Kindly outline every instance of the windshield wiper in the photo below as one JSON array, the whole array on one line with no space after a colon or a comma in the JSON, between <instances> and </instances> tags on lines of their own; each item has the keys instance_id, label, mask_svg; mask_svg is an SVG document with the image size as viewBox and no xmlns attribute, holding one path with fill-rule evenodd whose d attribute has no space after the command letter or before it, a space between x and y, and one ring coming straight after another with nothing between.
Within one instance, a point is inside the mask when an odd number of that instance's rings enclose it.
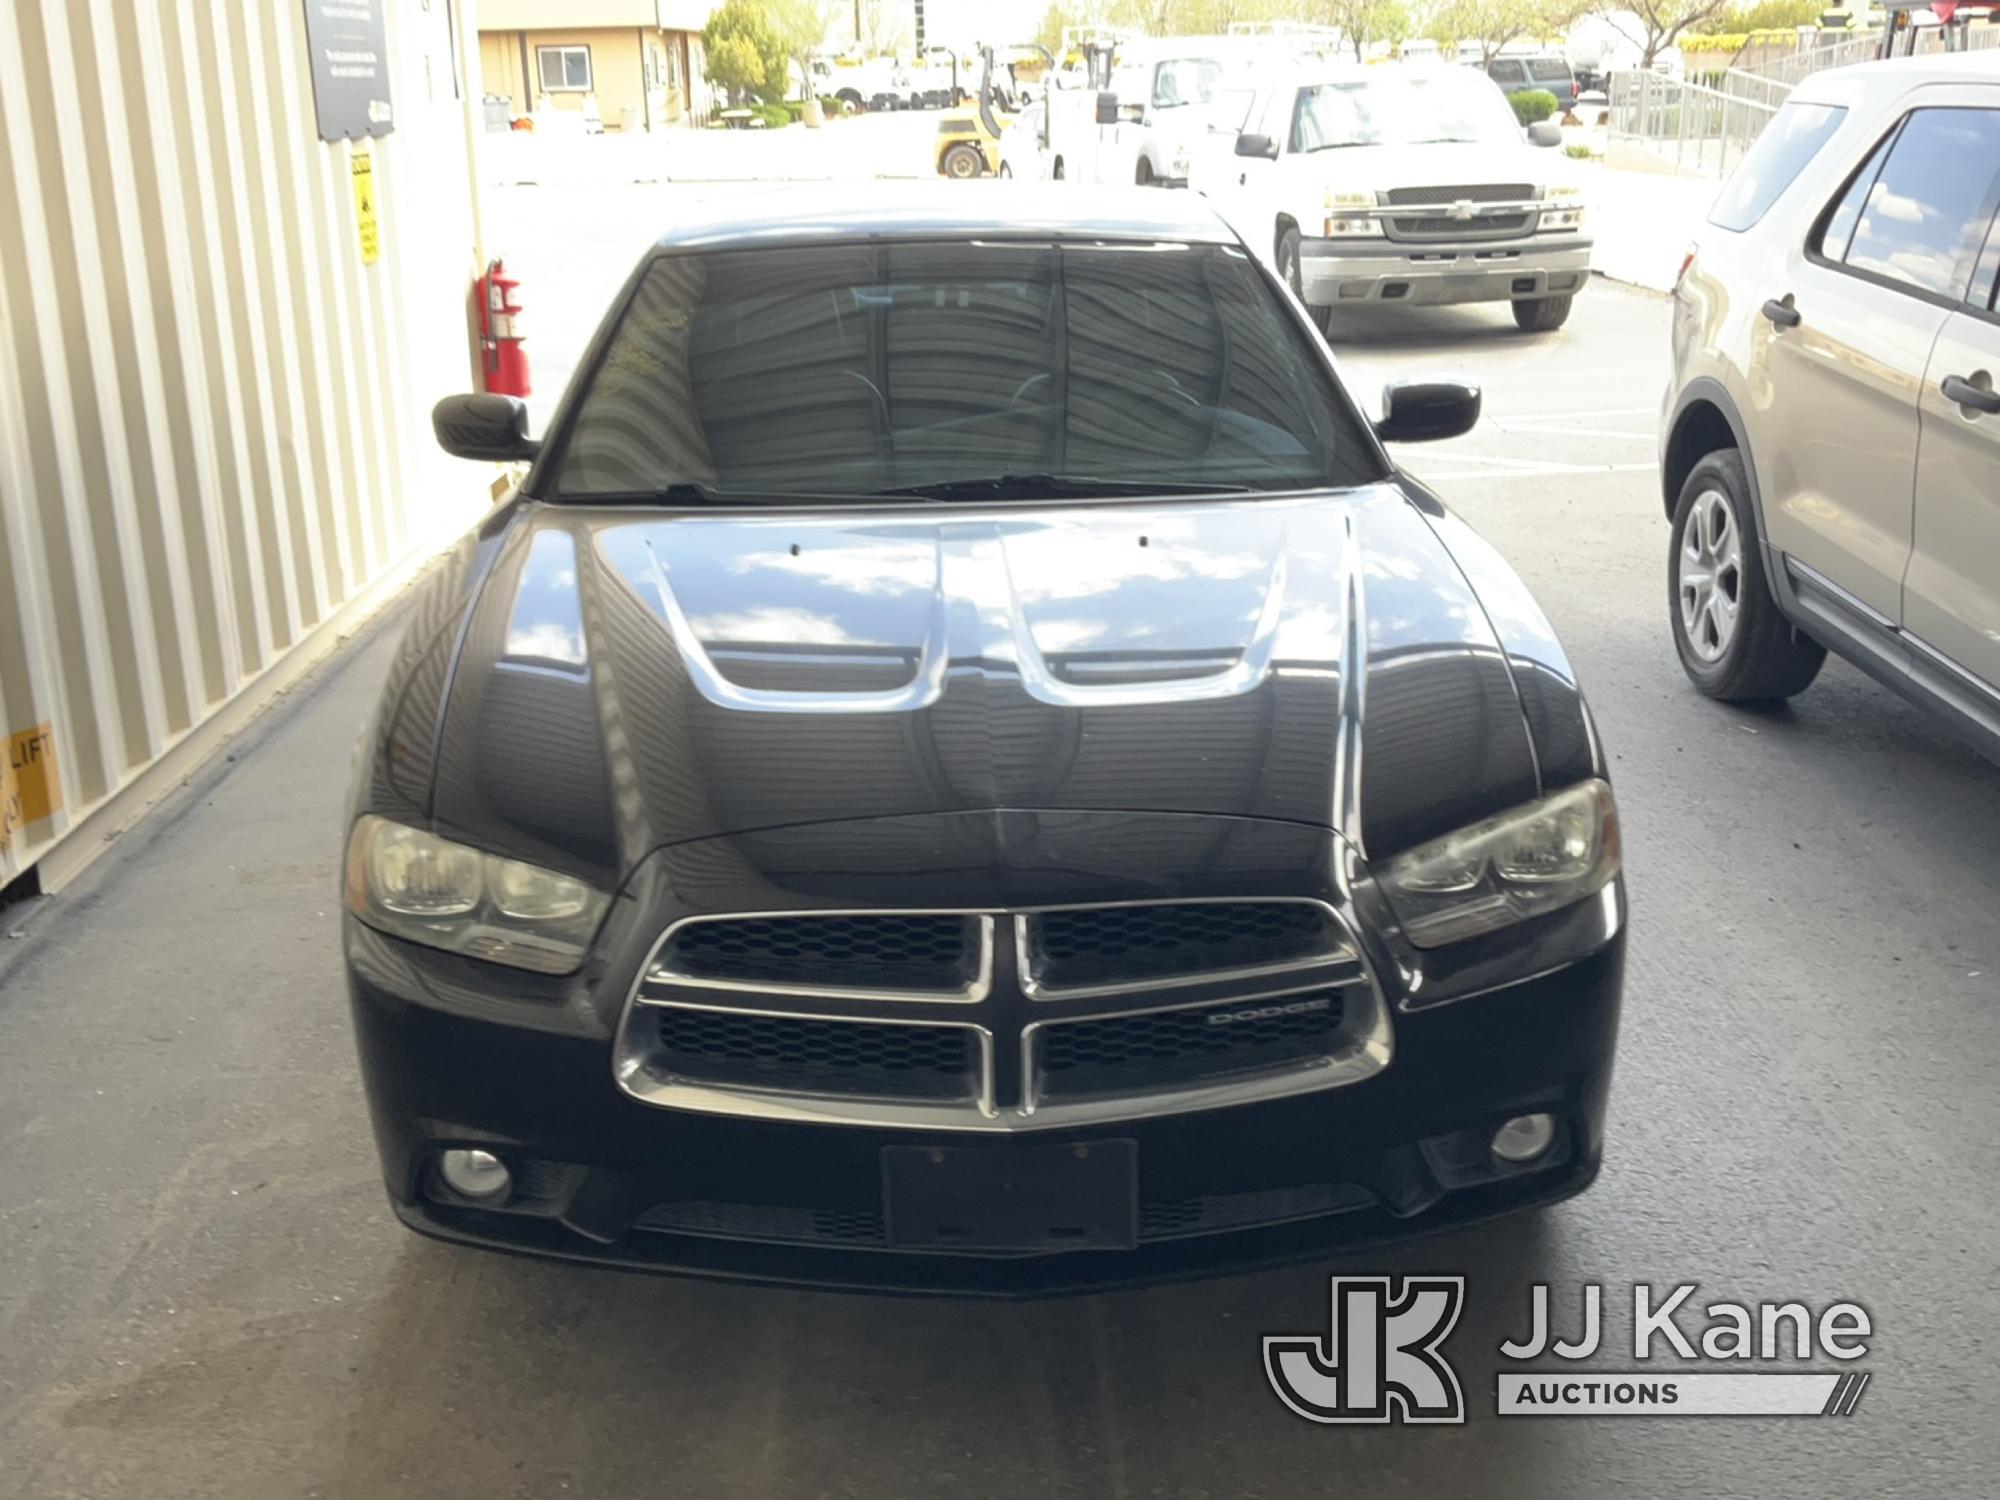
<instances>
[{"instance_id":1,"label":"windshield wiper","mask_svg":"<svg viewBox=\"0 0 2000 1500\"><path fill-rule=\"evenodd\" d=\"M1322 151L1338 149L1358 149L1377 144L1379 142L1351 141L1341 141L1323 143L1309 148L1302 154L1312 154Z\"/></svg>"},{"instance_id":2,"label":"windshield wiper","mask_svg":"<svg viewBox=\"0 0 2000 1500\"><path fill-rule=\"evenodd\" d=\"M913 497L943 501L1039 498L1082 498L1138 494L1153 495L1253 493L1255 487L1243 484L1124 479L1042 473L1024 473L940 480L877 491L877 497Z\"/></svg>"},{"instance_id":3,"label":"windshield wiper","mask_svg":"<svg viewBox=\"0 0 2000 1500\"><path fill-rule=\"evenodd\" d=\"M719 490L695 481L677 481L652 490L590 491L561 494L555 498L563 502L617 505L712 505L716 506L809 504L841 500L851 501L856 497L806 493L768 493Z\"/></svg>"}]
</instances>

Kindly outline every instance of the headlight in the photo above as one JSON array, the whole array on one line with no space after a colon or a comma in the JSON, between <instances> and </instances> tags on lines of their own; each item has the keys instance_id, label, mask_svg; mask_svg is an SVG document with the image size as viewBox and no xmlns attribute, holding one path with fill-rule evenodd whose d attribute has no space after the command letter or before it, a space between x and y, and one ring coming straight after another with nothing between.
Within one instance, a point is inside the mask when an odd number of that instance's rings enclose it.
<instances>
[{"instance_id":1,"label":"headlight","mask_svg":"<svg viewBox=\"0 0 2000 1500\"><path fill-rule=\"evenodd\" d=\"M1543 230L1580 228L1584 221L1585 207L1581 200L1582 188L1569 183L1548 186L1542 195L1546 205L1540 214L1539 228Z\"/></svg>"},{"instance_id":2,"label":"headlight","mask_svg":"<svg viewBox=\"0 0 2000 1500\"><path fill-rule=\"evenodd\" d=\"M1376 200L1371 193L1327 193L1325 198L1326 218L1323 232L1327 238L1378 236L1382 233L1380 223L1373 215Z\"/></svg>"},{"instance_id":3,"label":"headlight","mask_svg":"<svg viewBox=\"0 0 2000 1500\"><path fill-rule=\"evenodd\" d=\"M345 899L348 909L371 927L418 943L541 973L567 973L579 966L609 903L609 896L572 877L468 848L430 833L373 816L363 816L352 831L346 857Z\"/></svg>"},{"instance_id":4,"label":"headlight","mask_svg":"<svg viewBox=\"0 0 2000 1500\"><path fill-rule=\"evenodd\" d=\"M1609 784L1595 779L1472 825L1394 858L1378 871L1378 879L1409 940L1418 947L1431 948L1466 939L1568 906L1598 892L1619 873L1621 858L1616 809Z\"/></svg>"}]
</instances>

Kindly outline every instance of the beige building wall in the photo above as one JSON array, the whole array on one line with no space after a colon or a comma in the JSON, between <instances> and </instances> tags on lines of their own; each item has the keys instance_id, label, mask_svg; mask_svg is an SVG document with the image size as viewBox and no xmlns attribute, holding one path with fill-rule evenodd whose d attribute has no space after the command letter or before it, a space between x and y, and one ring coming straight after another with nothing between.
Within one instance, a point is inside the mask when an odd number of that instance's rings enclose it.
<instances>
[{"instance_id":1,"label":"beige building wall","mask_svg":"<svg viewBox=\"0 0 2000 1500\"><path fill-rule=\"evenodd\" d=\"M593 99L606 131L617 131L629 124L640 131L696 121L690 116L700 114L700 36L648 26L627 27L543 27L509 30L482 29L478 36L483 93L507 96L515 116L537 112L579 112ZM542 59L543 49L581 49L588 55L589 88L547 88ZM490 23L489 11L481 9L482 28Z\"/></svg>"},{"instance_id":2,"label":"beige building wall","mask_svg":"<svg viewBox=\"0 0 2000 1500\"><path fill-rule=\"evenodd\" d=\"M443 540L479 515L493 471L445 458L429 432L430 404L474 380L465 308L478 257L469 34L450 31L463 6L386 5L394 132L368 146L380 254L364 260L352 144L319 140L301 5L170 0L5 0L0 5L0 555L0 883L33 868L52 887L350 628Z\"/></svg>"}]
</instances>

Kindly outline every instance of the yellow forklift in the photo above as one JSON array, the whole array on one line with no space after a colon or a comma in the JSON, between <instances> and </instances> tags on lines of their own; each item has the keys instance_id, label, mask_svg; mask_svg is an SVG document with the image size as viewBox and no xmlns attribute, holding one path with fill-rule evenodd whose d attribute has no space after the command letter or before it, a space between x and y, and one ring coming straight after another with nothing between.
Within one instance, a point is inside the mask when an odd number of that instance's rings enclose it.
<instances>
[{"instance_id":1,"label":"yellow forklift","mask_svg":"<svg viewBox=\"0 0 2000 1500\"><path fill-rule=\"evenodd\" d=\"M1056 72L1056 58L1045 48L1031 42L1005 49L1004 82L995 77L996 49L990 45L980 47L982 70L978 92L970 107L955 108L940 118L936 149L936 171L944 177L962 180L999 173L999 137L1022 107L1024 91L1038 83L1045 92Z\"/></svg>"}]
</instances>

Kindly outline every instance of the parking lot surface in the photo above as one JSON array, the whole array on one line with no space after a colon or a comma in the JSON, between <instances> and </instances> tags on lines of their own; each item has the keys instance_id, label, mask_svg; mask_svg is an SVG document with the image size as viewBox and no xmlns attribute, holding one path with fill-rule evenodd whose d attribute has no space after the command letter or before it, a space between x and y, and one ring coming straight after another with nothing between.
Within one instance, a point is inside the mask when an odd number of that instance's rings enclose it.
<instances>
[{"instance_id":1,"label":"parking lot surface","mask_svg":"<svg viewBox=\"0 0 2000 1500\"><path fill-rule=\"evenodd\" d=\"M2000 1094L1991 1083L2000 1045L2000 773L1840 662L1789 709L1749 714L1701 701L1683 682L1665 626L1665 522L1652 468L1655 405L1665 377L1665 302L1600 282L1558 335L1521 336L1502 309L1439 310L1344 327L1335 348L1364 402L1387 377L1453 369L1484 383L1487 418L1471 436L1406 458L1507 555L1541 598L1584 678L1618 779L1633 908L1631 963L1605 1173L1591 1193L1548 1212L1335 1263L1077 1300L1002 1306L823 1295L588 1271L442 1247L397 1228L384 1206L352 1055L336 951L339 812L354 734L388 664L392 617L275 709L58 899L0 917L0 1494L34 1496L1052 1495L1067 1496L1992 1494L2000 1440L1983 1398L2000 1311ZM1858 1301L1873 1314L1868 1401L1848 1420L1518 1421L1492 1415L1497 1344L1526 1330L1527 1285L1545 1281L1570 1328L1582 1282L1606 1286L1605 1370L1630 1369L1630 1287L1699 1281L1694 1301ZM1457 1428L1318 1428L1282 1409L1260 1369L1262 1334L1325 1331L1328 1274L1423 1270L1469 1277L1468 1308L1450 1342L1472 1417ZM638 246L626 240L598 255L613 282Z\"/></svg>"}]
</instances>

